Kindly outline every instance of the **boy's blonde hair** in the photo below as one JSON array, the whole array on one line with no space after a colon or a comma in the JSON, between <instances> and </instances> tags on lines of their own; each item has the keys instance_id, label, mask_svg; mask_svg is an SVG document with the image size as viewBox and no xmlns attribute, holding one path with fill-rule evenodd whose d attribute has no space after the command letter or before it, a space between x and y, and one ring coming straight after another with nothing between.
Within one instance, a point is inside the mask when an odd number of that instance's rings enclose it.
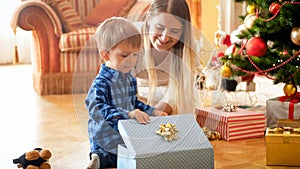
<instances>
[{"instance_id":1,"label":"boy's blonde hair","mask_svg":"<svg viewBox=\"0 0 300 169\"><path fill-rule=\"evenodd\" d=\"M111 17L100 24L96 30L95 37L97 45L97 47L99 51L103 51L104 50L109 51L112 49L121 42L125 41L133 47L139 48L141 45L141 37L140 33L136 27L128 20L124 18L120 17Z\"/></svg>"}]
</instances>

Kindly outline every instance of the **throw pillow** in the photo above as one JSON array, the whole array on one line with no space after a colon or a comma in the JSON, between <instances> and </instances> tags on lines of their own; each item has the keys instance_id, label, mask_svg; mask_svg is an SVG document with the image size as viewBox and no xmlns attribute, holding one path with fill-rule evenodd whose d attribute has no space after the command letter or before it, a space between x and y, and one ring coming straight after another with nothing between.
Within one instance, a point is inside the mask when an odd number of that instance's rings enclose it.
<instances>
[{"instance_id":1,"label":"throw pillow","mask_svg":"<svg viewBox=\"0 0 300 169\"><path fill-rule=\"evenodd\" d=\"M136 0L100 0L100 1L91 12L87 17L85 21L86 24L95 25L97 25L102 22L106 19L111 17L114 16L126 16L129 11L131 8L136 2Z\"/></svg>"},{"instance_id":2,"label":"throw pillow","mask_svg":"<svg viewBox=\"0 0 300 169\"><path fill-rule=\"evenodd\" d=\"M82 27L83 25L82 21L80 17L76 11L68 0L53 0L51 3L52 8L53 8L58 15L63 25L64 32L68 32L73 31L77 29Z\"/></svg>"},{"instance_id":3,"label":"throw pillow","mask_svg":"<svg viewBox=\"0 0 300 169\"><path fill-rule=\"evenodd\" d=\"M130 9L128 13L127 18L128 19L133 22L137 22L144 21L146 16L146 14L149 9L151 4L151 0L142 0L144 1L139 1Z\"/></svg>"}]
</instances>

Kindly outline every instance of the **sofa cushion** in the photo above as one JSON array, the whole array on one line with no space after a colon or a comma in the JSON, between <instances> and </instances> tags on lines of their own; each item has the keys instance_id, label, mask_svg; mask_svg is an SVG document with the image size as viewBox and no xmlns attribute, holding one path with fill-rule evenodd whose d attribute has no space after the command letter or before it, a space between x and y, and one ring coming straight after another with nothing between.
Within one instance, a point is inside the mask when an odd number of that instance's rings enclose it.
<instances>
[{"instance_id":1,"label":"sofa cushion","mask_svg":"<svg viewBox=\"0 0 300 169\"><path fill-rule=\"evenodd\" d=\"M55 10L59 17L63 25L64 32L68 32L73 31L77 29L82 27L83 25L82 21L80 17L76 11L72 6L68 0L52 0L50 3L50 4L54 10Z\"/></svg>"},{"instance_id":2,"label":"sofa cushion","mask_svg":"<svg viewBox=\"0 0 300 169\"><path fill-rule=\"evenodd\" d=\"M72 31L68 33L62 34L60 40L59 45L61 52L78 52L83 49L83 46L84 48L87 42L88 42L89 48L97 49L96 48L96 43L91 40L91 41L87 41L92 37L93 37L96 30L96 27L89 27L87 28L83 28Z\"/></svg>"},{"instance_id":3,"label":"sofa cushion","mask_svg":"<svg viewBox=\"0 0 300 169\"><path fill-rule=\"evenodd\" d=\"M129 11L131 8L136 2L136 0L101 0L91 12L87 17L85 20L85 23L88 24L93 25L97 25L102 22L106 19L111 17L114 16L126 16Z\"/></svg>"}]
</instances>

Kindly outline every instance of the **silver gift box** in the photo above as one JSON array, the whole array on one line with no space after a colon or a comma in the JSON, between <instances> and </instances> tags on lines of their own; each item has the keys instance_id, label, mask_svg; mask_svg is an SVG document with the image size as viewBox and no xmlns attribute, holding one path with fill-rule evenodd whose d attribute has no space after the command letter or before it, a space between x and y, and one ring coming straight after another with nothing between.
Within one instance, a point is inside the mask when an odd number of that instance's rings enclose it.
<instances>
[{"instance_id":1,"label":"silver gift box","mask_svg":"<svg viewBox=\"0 0 300 169\"><path fill-rule=\"evenodd\" d=\"M214 169L214 152L213 148L192 114L182 114L178 115L157 117L151 117L150 123L145 125L138 123L135 119L125 120L120 120L118 125L120 133L124 141L125 145L118 145L118 169L136 169L134 168L151 169L166 169L170 168L175 169L189 168L190 169ZM156 133L160 124L165 124L168 123L175 124L178 131L177 134L177 139L171 141L167 141L161 136Z\"/></svg>"},{"instance_id":2,"label":"silver gift box","mask_svg":"<svg viewBox=\"0 0 300 169\"><path fill-rule=\"evenodd\" d=\"M290 104L289 100L283 102L279 101L279 97L275 97L277 98L270 99L266 101L266 113L267 123L267 127L276 127L277 125L277 121L280 119L289 119L289 108ZM294 103L294 106L293 119L300 119L300 103Z\"/></svg>"}]
</instances>

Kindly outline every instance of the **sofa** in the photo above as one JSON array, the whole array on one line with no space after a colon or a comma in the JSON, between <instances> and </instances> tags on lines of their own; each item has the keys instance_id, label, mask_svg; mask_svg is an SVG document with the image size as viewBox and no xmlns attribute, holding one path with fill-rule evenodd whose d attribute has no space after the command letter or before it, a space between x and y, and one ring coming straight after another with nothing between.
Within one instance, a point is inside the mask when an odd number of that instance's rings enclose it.
<instances>
[{"instance_id":1,"label":"sofa","mask_svg":"<svg viewBox=\"0 0 300 169\"><path fill-rule=\"evenodd\" d=\"M11 22L11 27L15 33L18 27L32 32L34 44L34 53L31 57L33 70L33 86L36 92L40 95L63 94L82 93L86 93L92 81L97 73L97 69L101 61L98 55L98 51L93 37L98 24L107 18L114 16L118 16L125 17L134 22L143 20L152 0L60 0L44 0L40 1L34 0L23 1L14 12Z\"/></svg>"}]
</instances>

